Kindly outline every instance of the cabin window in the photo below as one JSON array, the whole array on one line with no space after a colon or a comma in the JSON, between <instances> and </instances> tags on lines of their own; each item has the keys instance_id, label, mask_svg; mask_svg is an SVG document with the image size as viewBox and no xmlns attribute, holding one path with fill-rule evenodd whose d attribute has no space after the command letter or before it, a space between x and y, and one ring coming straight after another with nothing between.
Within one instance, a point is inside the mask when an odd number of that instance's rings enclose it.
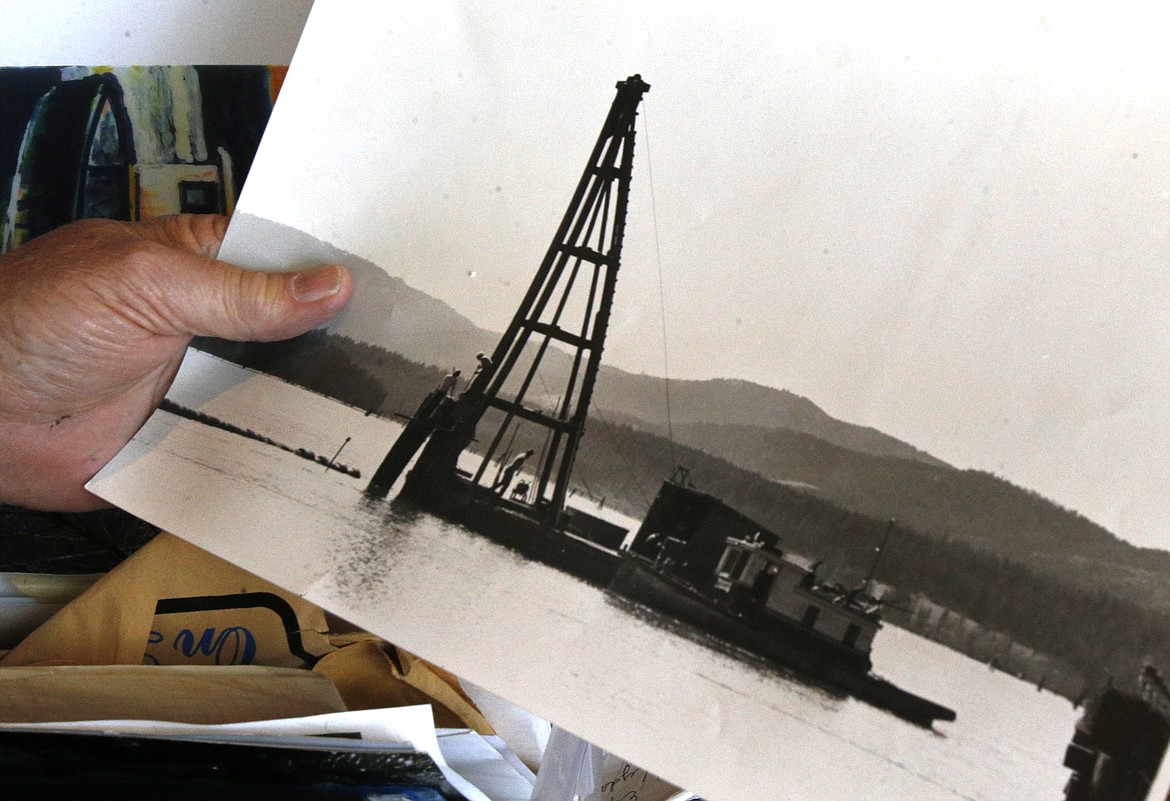
<instances>
[{"instance_id":1,"label":"cabin window","mask_svg":"<svg viewBox=\"0 0 1170 801\"><path fill-rule=\"evenodd\" d=\"M855 624L849 624L846 630L843 641L846 646L851 648L855 647L861 632L861 628Z\"/></svg>"},{"instance_id":2,"label":"cabin window","mask_svg":"<svg viewBox=\"0 0 1170 801\"><path fill-rule=\"evenodd\" d=\"M724 553L717 571L718 577L734 580L741 578L747 563L749 554L745 551L733 549L728 549Z\"/></svg>"},{"instance_id":3,"label":"cabin window","mask_svg":"<svg viewBox=\"0 0 1170 801\"><path fill-rule=\"evenodd\" d=\"M180 208L181 213L194 213L198 214L215 213L219 211L218 184L213 181L203 181L185 180L179 182Z\"/></svg>"},{"instance_id":4,"label":"cabin window","mask_svg":"<svg viewBox=\"0 0 1170 801\"><path fill-rule=\"evenodd\" d=\"M819 606L809 605L802 619L802 625L808 628L813 628L820 614Z\"/></svg>"}]
</instances>

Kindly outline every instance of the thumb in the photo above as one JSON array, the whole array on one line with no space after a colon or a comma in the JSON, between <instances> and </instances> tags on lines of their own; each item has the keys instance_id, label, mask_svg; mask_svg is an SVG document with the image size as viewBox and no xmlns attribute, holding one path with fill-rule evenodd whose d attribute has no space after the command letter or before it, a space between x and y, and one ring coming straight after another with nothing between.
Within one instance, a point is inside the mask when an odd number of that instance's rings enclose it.
<instances>
[{"instance_id":1,"label":"thumb","mask_svg":"<svg viewBox=\"0 0 1170 801\"><path fill-rule=\"evenodd\" d=\"M352 277L343 267L333 265L294 272L265 272L246 270L215 259L226 227L226 218L210 215L171 215L136 226L138 235L167 248L166 269L152 269L152 280L139 285L141 291L156 295L145 299L149 306L165 309L165 319L174 333L248 341L272 341L296 336L327 322L345 306L353 292Z\"/></svg>"}]
</instances>

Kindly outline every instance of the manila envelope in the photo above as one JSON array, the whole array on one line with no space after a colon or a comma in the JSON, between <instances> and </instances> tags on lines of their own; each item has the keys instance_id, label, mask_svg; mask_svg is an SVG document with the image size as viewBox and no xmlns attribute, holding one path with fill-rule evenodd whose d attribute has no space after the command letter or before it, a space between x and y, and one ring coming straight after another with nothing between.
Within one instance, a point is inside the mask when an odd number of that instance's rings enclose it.
<instances>
[{"instance_id":1,"label":"manila envelope","mask_svg":"<svg viewBox=\"0 0 1170 801\"><path fill-rule=\"evenodd\" d=\"M172 535L161 533L26 637L0 661L0 668L27 665L261 665L279 667L307 667L330 651L323 610Z\"/></svg>"},{"instance_id":2,"label":"manila envelope","mask_svg":"<svg viewBox=\"0 0 1170 801\"><path fill-rule=\"evenodd\" d=\"M221 667L193 666L86 666L19 667L0 669L0 723L40 723L87 720L153 720L205 724L217 724L316 715L347 710L331 679L316 672L300 669L247 666Z\"/></svg>"},{"instance_id":3,"label":"manila envelope","mask_svg":"<svg viewBox=\"0 0 1170 801\"><path fill-rule=\"evenodd\" d=\"M165 531L100 579L1 658L0 667L68 665L255 666L315 668L317 677L305 675L305 682L326 678L334 683L348 710L431 703L439 726L470 728L484 735L494 732L453 675L361 631L335 640L345 647L333 648L328 637L324 610ZM231 681L231 673L207 672L208 681ZM68 682L85 673L66 672L51 681ZM186 682L196 682L199 672L175 675ZM256 681L243 672L240 681ZM286 686L295 676L283 677Z\"/></svg>"}]
</instances>

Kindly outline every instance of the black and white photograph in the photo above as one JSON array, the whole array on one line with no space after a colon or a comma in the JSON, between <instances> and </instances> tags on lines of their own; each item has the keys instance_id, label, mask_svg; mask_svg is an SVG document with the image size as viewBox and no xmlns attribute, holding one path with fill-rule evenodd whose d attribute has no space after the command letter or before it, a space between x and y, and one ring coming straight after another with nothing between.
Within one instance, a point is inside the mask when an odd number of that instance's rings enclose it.
<instances>
[{"instance_id":1,"label":"black and white photograph","mask_svg":"<svg viewBox=\"0 0 1170 801\"><path fill-rule=\"evenodd\" d=\"M1170 337L1170 67L1154 15L1036 5L926 6L624 3L413 4L323 0L313 8L289 70L250 73L276 100L242 190L226 204L223 155L204 154L206 180L159 168L169 180L220 186L218 211L234 211L219 259L266 271L341 264L354 278L353 302L328 326L273 344L197 338L162 408L89 486L99 496L705 799L1163 799L1170 782L1159 770L1170 734L1170 451ZM97 71L74 76L97 87L143 74ZM171 67L171 84L213 75Z\"/></svg>"}]
</instances>

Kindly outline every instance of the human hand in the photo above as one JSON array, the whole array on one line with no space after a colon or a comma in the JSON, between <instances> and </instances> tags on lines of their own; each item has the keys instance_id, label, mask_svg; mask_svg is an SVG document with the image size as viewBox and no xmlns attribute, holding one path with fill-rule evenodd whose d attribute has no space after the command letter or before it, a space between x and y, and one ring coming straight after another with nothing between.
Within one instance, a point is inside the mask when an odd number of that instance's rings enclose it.
<instances>
[{"instance_id":1,"label":"human hand","mask_svg":"<svg viewBox=\"0 0 1170 801\"><path fill-rule=\"evenodd\" d=\"M327 321L343 308L352 293L352 278L343 268L331 266L294 273L252 272L215 260L228 219L209 215L176 215L140 223L88 220L65 226L0 257L0 502L44 510L85 511L107 505L82 487L135 434L166 394L192 336L202 335L241 340L272 341L296 336Z\"/></svg>"}]
</instances>

